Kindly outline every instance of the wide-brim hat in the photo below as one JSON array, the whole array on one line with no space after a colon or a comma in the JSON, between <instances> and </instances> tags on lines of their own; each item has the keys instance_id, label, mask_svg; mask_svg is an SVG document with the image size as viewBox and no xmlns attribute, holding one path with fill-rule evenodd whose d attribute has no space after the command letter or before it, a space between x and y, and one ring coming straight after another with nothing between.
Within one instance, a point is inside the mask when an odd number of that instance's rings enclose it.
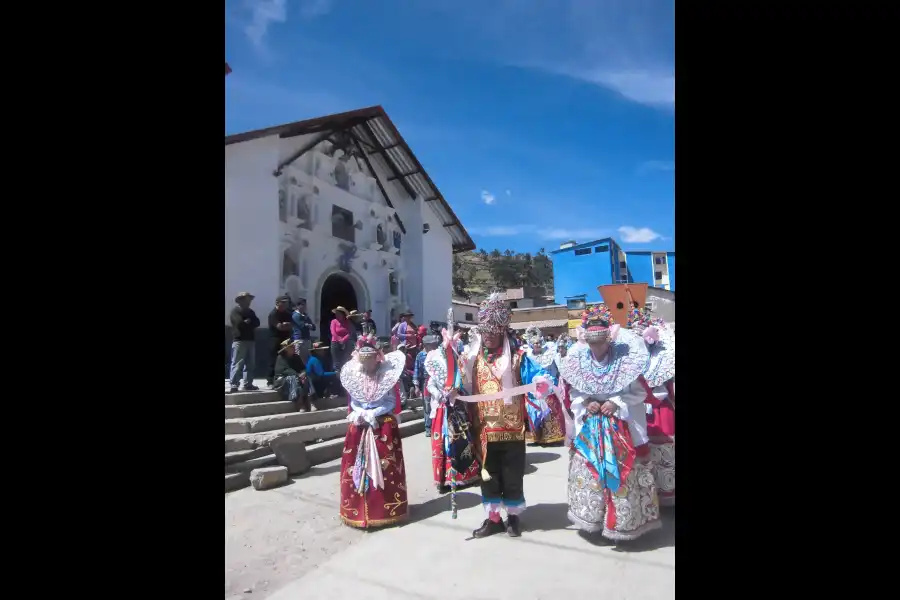
<instances>
[{"instance_id":1,"label":"wide-brim hat","mask_svg":"<svg viewBox=\"0 0 900 600\"><path fill-rule=\"evenodd\" d=\"M359 313L357 310L353 310L349 312L347 316L350 318L359 318L364 316L363 313Z\"/></svg>"},{"instance_id":2,"label":"wide-brim hat","mask_svg":"<svg viewBox=\"0 0 900 600\"><path fill-rule=\"evenodd\" d=\"M338 312L343 312L345 316L350 316L350 313L345 307L341 306L337 306L331 311L334 315Z\"/></svg>"},{"instance_id":3,"label":"wide-brim hat","mask_svg":"<svg viewBox=\"0 0 900 600\"><path fill-rule=\"evenodd\" d=\"M280 343L280 348L278 352L280 353L287 349L289 347L293 347L293 343L291 339L287 339Z\"/></svg>"},{"instance_id":4,"label":"wide-brim hat","mask_svg":"<svg viewBox=\"0 0 900 600\"><path fill-rule=\"evenodd\" d=\"M399 318L402 318L406 316L415 316L415 313L411 312L403 312L399 314Z\"/></svg>"},{"instance_id":5,"label":"wide-brim hat","mask_svg":"<svg viewBox=\"0 0 900 600\"><path fill-rule=\"evenodd\" d=\"M248 298L252 301L255 297L254 295L248 292L241 292L234 299L235 303L237 303L239 299L244 298Z\"/></svg>"},{"instance_id":6,"label":"wide-brim hat","mask_svg":"<svg viewBox=\"0 0 900 600\"><path fill-rule=\"evenodd\" d=\"M325 346L323 342L314 342L312 345L311 349L314 350L321 350L330 348L330 346L326 345Z\"/></svg>"}]
</instances>

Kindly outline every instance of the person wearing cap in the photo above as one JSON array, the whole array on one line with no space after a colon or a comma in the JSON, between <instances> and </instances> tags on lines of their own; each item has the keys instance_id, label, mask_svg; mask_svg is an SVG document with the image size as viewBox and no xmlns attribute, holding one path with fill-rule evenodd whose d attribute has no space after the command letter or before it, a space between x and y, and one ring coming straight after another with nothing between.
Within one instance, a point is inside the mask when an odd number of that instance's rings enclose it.
<instances>
[{"instance_id":1,"label":"person wearing cap","mask_svg":"<svg viewBox=\"0 0 900 600\"><path fill-rule=\"evenodd\" d=\"M650 450L646 443L645 390L639 380L650 357L645 342L631 330L617 327L607 305L601 304L584 311L579 336L585 341L573 346L561 364L560 375L570 386L571 409L574 415L574 438L571 446L568 480L568 519L584 532L599 532L602 536L615 542L633 540L661 527L657 491L650 465Z\"/></svg>"},{"instance_id":2,"label":"person wearing cap","mask_svg":"<svg viewBox=\"0 0 900 600\"><path fill-rule=\"evenodd\" d=\"M406 520L408 516L406 473L399 424L399 416L394 414L399 398L398 382L405 365L405 357L402 352L392 352L385 355L378 348L378 340L372 335L358 337L352 357L340 371L340 379L349 396L348 426L343 449L339 478L340 494L339 514L342 522L348 526L365 529L390 525Z\"/></svg>"},{"instance_id":3,"label":"person wearing cap","mask_svg":"<svg viewBox=\"0 0 900 600\"><path fill-rule=\"evenodd\" d=\"M330 349L332 360L332 369L339 374L343 366L347 361L353 348L351 340L353 333L353 325L349 319L349 312L344 306L337 306L332 311L334 317L330 323Z\"/></svg>"},{"instance_id":4,"label":"person wearing cap","mask_svg":"<svg viewBox=\"0 0 900 600\"><path fill-rule=\"evenodd\" d=\"M295 408L301 413L305 413L311 410L317 410L310 404L309 395L309 382L305 365L301 357L296 353L294 345L290 339L286 339L282 342L275 366L276 388L286 392L287 399L295 404Z\"/></svg>"},{"instance_id":5,"label":"person wearing cap","mask_svg":"<svg viewBox=\"0 0 900 600\"><path fill-rule=\"evenodd\" d=\"M640 380L646 393L647 432L651 455L651 463L661 508L675 506L675 398L674 387L675 365L675 333L662 319L652 317L650 311L646 308L642 311L636 308L629 319L634 332L642 337L647 346L650 358Z\"/></svg>"},{"instance_id":6,"label":"person wearing cap","mask_svg":"<svg viewBox=\"0 0 900 600\"><path fill-rule=\"evenodd\" d=\"M248 391L255 391L260 389L253 385L253 379L255 364L255 331L260 325L260 321L250 305L255 296L247 292L241 292L235 299L236 306L232 310L230 314L230 322L232 330L232 349L230 373L230 393L237 392L242 372L243 374L243 390Z\"/></svg>"},{"instance_id":7,"label":"person wearing cap","mask_svg":"<svg viewBox=\"0 0 900 600\"><path fill-rule=\"evenodd\" d=\"M267 379L267 384L269 389L273 389L275 378L274 371L277 358L282 347L282 342L291 338L291 332L292 328L290 304L290 296L284 295L276 298L275 306L268 316L268 328L270 336L269 369Z\"/></svg>"},{"instance_id":8,"label":"person wearing cap","mask_svg":"<svg viewBox=\"0 0 900 600\"><path fill-rule=\"evenodd\" d=\"M306 364L306 371L311 383L312 390L318 399L326 399L329 385L337 373L333 371L325 371L324 366L319 357L324 351L330 348L319 341L312 343L311 354Z\"/></svg>"},{"instance_id":9,"label":"person wearing cap","mask_svg":"<svg viewBox=\"0 0 900 600\"><path fill-rule=\"evenodd\" d=\"M310 331L316 331L316 326L307 313L307 302L305 298L298 298L293 314L291 316L292 330L291 337L294 343L296 351L304 362L308 360L311 337Z\"/></svg>"}]
</instances>

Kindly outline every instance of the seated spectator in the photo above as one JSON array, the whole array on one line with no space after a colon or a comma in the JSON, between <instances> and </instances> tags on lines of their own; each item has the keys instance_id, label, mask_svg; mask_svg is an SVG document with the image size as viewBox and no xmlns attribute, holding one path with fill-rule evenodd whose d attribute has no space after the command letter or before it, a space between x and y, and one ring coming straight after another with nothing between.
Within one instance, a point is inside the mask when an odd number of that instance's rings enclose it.
<instances>
[{"instance_id":1,"label":"seated spectator","mask_svg":"<svg viewBox=\"0 0 900 600\"><path fill-rule=\"evenodd\" d=\"M336 374L334 371L325 371L324 366L321 360L322 352L329 349L329 346L323 344L323 342L317 341L312 344L312 353L306 364L306 372L309 378L313 394L317 399L324 399L328 397L328 391L331 383L334 379Z\"/></svg>"},{"instance_id":2,"label":"seated spectator","mask_svg":"<svg viewBox=\"0 0 900 600\"><path fill-rule=\"evenodd\" d=\"M288 339L283 341L275 365L274 374L276 378L274 387L279 390L290 401L294 403L297 410L302 413L316 409L310 404L309 395L309 382L302 358L296 353L294 344Z\"/></svg>"}]
</instances>

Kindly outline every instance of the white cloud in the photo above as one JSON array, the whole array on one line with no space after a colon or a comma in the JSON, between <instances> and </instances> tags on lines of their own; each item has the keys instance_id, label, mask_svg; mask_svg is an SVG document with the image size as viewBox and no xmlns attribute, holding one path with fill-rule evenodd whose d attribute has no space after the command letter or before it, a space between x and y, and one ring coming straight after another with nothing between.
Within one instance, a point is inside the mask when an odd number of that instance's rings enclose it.
<instances>
[{"instance_id":1,"label":"white cloud","mask_svg":"<svg viewBox=\"0 0 900 600\"><path fill-rule=\"evenodd\" d=\"M615 92L632 101L657 108L672 109L675 99L674 38L674 0L561 0L529 3L510 0L498 0L488 3L472 0L432 0L445 22L458 25L462 31L454 32L455 37L467 42L453 51L505 64L550 72L594 84Z\"/></svg>"},{"instance_id":2,"label":"white cloud","mask_svg":"<svg viewBox=\"0 0 900 600\"><path fill-rule=\"evenodd\" d=\"M668 172L675 171L675 163L671 161L649 160L638 166L637 170L639 174L644 174L657 171Z\"/></svg>"},{"instance_id":3,"label":"white cloud","mask_svg":"<svg viewBox=\"0 0 900 600\"><path fill-rule=\"evenodd\" d=\"M486 190L482 190L481 194L481 198L484 203L488 205L493 205L496 199L493 194Z\"/></svg>"},{"instance_id":4,"label":"white cloud","mask_svg":"<svg viewBox=\"0 0 900 600\"><path fill-rule=\"evenodd\" d=\"M584 242L609 237L611 232L606 229L593 228L575 229L560 227L547 227L531 224L509 225L481 227L472 227L467 229L470 234L494 237L532 236L545 240L566 240L575 239Z\"/></svg>"},{"instance_id":5,"label":"white cloud","mask_svg":"<svg viewBox=\"0 0 900 600\"><path fill-rule=\"evenodd\" d=\"M243 4L245 11L249 12L249 19L244 28L244 32L253 44L260 49L264 48L266 38L271 25L286 23L288 14L287 9L287 0L244 0ZM333 7L334 0L303 0L300 4L299 14L302 19L311 20L328 14Z\"/></svg>"},{"instance_id":6,"label":"white cloud","mask_svg":"<svg viewBox=\"0 0 900 600\"><path fill-rule=\"evenodd\" d=\"M618 231L621 236L623 242L630 243L646 243L662 238L662 236L649 228L637 228L629 226L623 226L618 228Z\"/></svg>"},{"instance_id":7,"label":"white cloud","mask_svg":"<svg viewBox=\"0 0 900 600\"><path fill-rule=\"evenodd\" d=\"M270 25L274 23L285 23L287 18L286 0L244 0L245 7L250 13L250 18L244 29L245 34L255 46L262 47Z\"/></svg>"},{"instance_id":8,"label":"white cloud","mask_svg":"<svg viewBox=\"0 0 900 600\"><path fill-rule=\"evenodd\" d=\"M305 0L302 4L300 11L301 18L312 19L328 14L331 10L334 4L333 0Z\"/></svg>"}]
</instances>

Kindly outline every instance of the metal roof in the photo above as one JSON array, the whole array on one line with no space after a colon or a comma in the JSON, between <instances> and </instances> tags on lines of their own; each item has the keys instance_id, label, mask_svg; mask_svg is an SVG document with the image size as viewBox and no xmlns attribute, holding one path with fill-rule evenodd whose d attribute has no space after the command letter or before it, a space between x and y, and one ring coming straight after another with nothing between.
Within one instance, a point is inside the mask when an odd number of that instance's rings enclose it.
<instances>
[{"instance_id":1,"label":"metal roof","mask_svg":"<svg viewBox=\"0 0 900 600\"><path fill-rule=\"evenodd\" d=\"M382 107L379 105L342 113L226 136L225 145L233 144L273 135L284 138L336 130L348 129L364 148L367 158L386 173L391 173L382 184L393 185L396 191L403 192L412 199L417 195L425 202L429 203L451 238L454 253L474 250L476 246L466 230Z\"/></svg>"}]
</instances>

